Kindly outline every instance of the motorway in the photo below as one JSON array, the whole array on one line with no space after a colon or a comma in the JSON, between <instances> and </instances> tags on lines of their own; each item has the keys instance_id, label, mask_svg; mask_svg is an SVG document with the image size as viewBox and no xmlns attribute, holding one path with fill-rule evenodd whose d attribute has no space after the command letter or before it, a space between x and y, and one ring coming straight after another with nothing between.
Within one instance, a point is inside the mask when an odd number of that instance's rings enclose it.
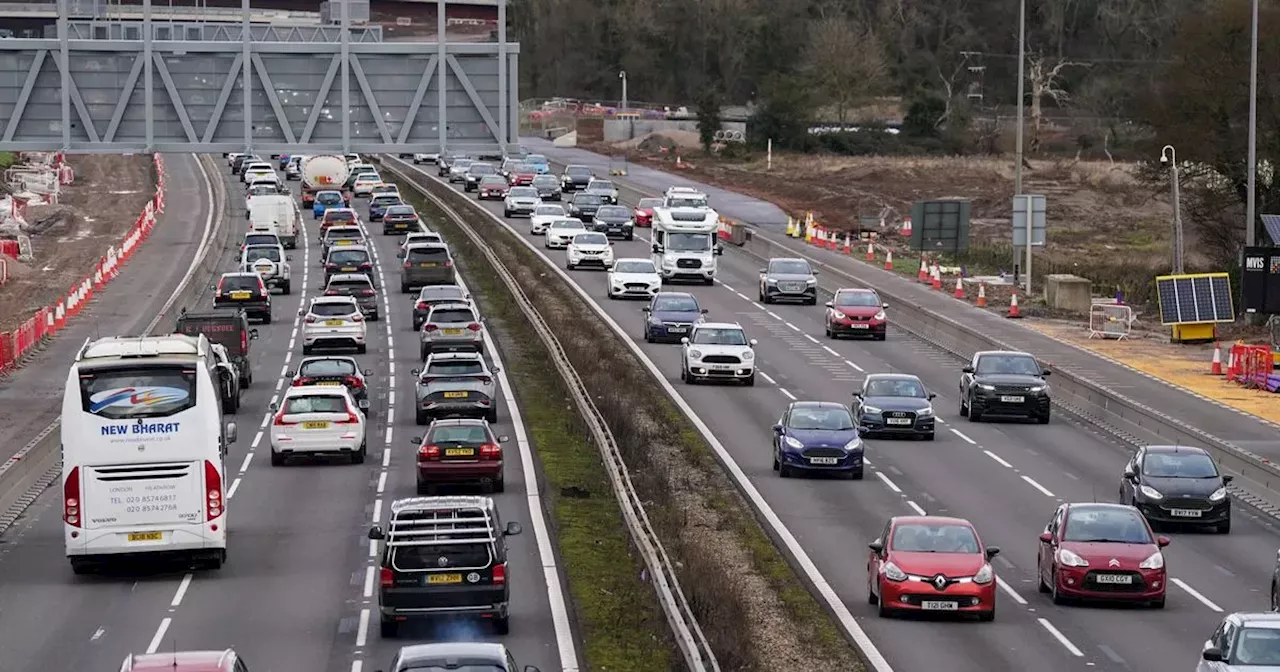
<instances>
[{"instance_id":1,"label":"motorway","mask_svg":"<svg viewBox=\"0 0 1280 672\"><path fill-rule=\"evenodd\" d=\"M58 488L48 489L0 541L0 606L0 642L5 670L73 670L115 665L128 653L234 647L256 672L355 672L385 668L402 644L443 639L497 639L485 625L461 623L411 626L396 640L382 641L377 632L375 549L364 536L372 522L384 522L392 500L415 495L411 439L422 434L412 417L413 369L419 367L417 334L408 327L412 297L398 293L395 254L399 239L371 230L384 320L369 324L369 352L356 358L371 371L370 459L364 465L291 463L285 467L269 466L268 407L287 383L286 373L301 360L298 310L320 291L319 253L314 222L308 212L301 220L309 230L291 256L294 294L273 296L274 323L258 326L252 354L254 385L244 393L238 414L239 438L227 459L230 532L228 564L219 571L187 573L181 569L153 568L126 575L75 578L64 558ZM532 452L523 428L512 422L515 414L505 375L499 374L504 396L495 433L510 436L506 493L494 495L506 519L522 522L525 533L509 539L513 634L501 638L521 664L548 670L577 668L576 653L545 521L531 519L530 498L538 502ZM243 187L217 162L229 194L228 226L244 227ZM59 399L67 360L49 363L56 376L32 392ZM241 237L237 233L222 254L221 271L234 271L233 255ZM497 350L490 341L488 350L499 367ZM206 306L208 291L191 304ZM354 206L364 214L363 198Z\"/></svg>"},{"instance_id":2,"label":"motorway","mask_svg":"<svg viewBox=\"0 0 1280 672\"><path fill-rule=\"evenodd\" d=\"M727 246L716 287L671 287L695 294L711 320L739 321L759 343L756 349L760 375L756 387L680 386L679 346L643 343L641 303L606 300L603 272L575 271L568 273L637 342L732 455L896 670L1105 670L1167 670L1194 667L1202 644L1226 611L1265 609L1270 576L1280 533L1269 518L1237 502L1232 534L1177 533L1166 553L1171 579L1167 606L1163 611L1104 606L1055 606L1036 590L1035 567L1038 537L1060 501L1114 501L1127 450L1107 436L1060 413L1048 427L1015 423L971 423L958 416L959 360L907 335L893 332L885 342L824 339L822 307L761 305L755 301L759 262ZM995 563L1001 581L996 623L943 623L908 619L880 620L866 601L866 547L890 516L925 512L970 518L986 542L1003 548ZM823 479L781 480L770 469L770 428L791 399L819 399L846 403L864 374L891 371L915 373L938 397L935 401L941 426L936 442L870 440L868 455L873 473L862 483ZM504 220L556 269L563 268L563 252L544 250L522 220ZM615 257L649 257L643 228L635 242L615 242ZM485 203L483 207L501 221L501 204ZM623 188L623 204L634 205L636 192ZM435 179L432 168L419 172L423 180Z\"/></svg>"}]
</instances>

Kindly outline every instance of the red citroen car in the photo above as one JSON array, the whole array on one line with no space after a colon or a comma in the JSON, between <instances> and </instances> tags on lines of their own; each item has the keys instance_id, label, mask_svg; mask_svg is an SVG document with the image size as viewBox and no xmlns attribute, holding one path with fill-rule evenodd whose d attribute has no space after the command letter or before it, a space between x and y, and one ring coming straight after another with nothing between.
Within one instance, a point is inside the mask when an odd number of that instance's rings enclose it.
<instances>
[{"instance_id":1,"label":"red citroen car","mask_svg":"<svg viewBox=\"0 0 1280 672\"><path fill-rule=\"evenodd\" d=\"M633 219L637 227L651 227L654 209L662 206L664 201L662 198L641 198L634 209Z\"/></svg>"},{"instance_id":2,"label":"red citroen car","mask_svg":"<svg viewBox=\"0 0 1280 672\"><path fill-rule=\"evenodd\" d=\"M538 174L536 168L530 164L522 163L512 165L509 175L509 180L510 186L530 186L535 178Z\"/></svg>"},{"instance_id":3,"label":"red citroen car","mask_svg":"<svg viewBox=\"0 0 1280 672\"><path fill-rule=\"evenodd\" d=\"M837 290L832 301L826 303L825 332L828 338L838 338L842 336L869 336L875 340L885 340L887 332L887 320L885 311L888 307L874 290L858 288L845 288Z\"/></svg>"},{"instance_id":4,"label":"red citroen car","mask_svg":"<svg viewBox=\"0 0 1280 672\"><path fill-rule=\"evenodd\" d=\"M1166 599L1167 574L1162 549L1171 542L1167 537L1154 535L1146 520L1136 508L1128 505L1095 503L1068 503L1060 506L1040 536L1038 555L1039 591L1051 594L1056 605L1077 598L1141 602L1163 609Z\"/></svg>"},{"instance_id":5,"label":"red citroen car","mask_svg":"<svg viewBox=\"0 0 1280 672\"><path fill-rule=\"evenodd\" d=\"M868 602L879 605L879 616L887 617L899 612L948 612L977 615L982 621L993 621L995 616L996 576L989 560L1000 552L996 547L983 547L974 527L965 519L935 516L901 516L890 519L881 536L870 545L871 552L868 559Z\"/></svg>"}]
</instances>

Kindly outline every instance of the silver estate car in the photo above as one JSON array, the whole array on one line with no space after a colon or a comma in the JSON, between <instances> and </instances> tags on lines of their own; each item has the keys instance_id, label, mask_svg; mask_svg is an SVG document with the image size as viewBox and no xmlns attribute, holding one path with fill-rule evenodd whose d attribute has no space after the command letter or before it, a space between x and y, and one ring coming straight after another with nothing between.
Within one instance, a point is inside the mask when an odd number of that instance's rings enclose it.
<instances>
[{"instance_id":1,"label":"silver estate car","mask_svg":"<svg viewBox=\"0 0 1280 672\"><path fill-rule=\"evenodd\" d=\"M417 376L415 416L416 425L425 425L435 419L445 417L482 417L491 424L497 422L495 368L491 371L479 352L459 352L455 353L438 353L429 355L423 369L414 369L412 373Z\"/></svg>"},{"instance_id":2,"label":"silver estate car","mask_svg":"<svg viewBox=\"0 0 1280 672\"><path fill-rule=\"evenodd\" d=\"M355 348L358 353L362 354L366 352L366 325L363 314L353 297L345 296L323 296L311 300L310 305L307 309L298 312L305 317L302 330L304 355L309 355L317 348Z\"/></svg>"},{"instance_id":3,"label":"silver estate car","mask_svg":"<svg viewBox=\"0 0 1280 672\"><path fill-rule=\"evenodd\" d=\"M483 326L479 317L472 305L464 303L434 305L423 323L420 332L420 360L426 362L430 354L437 352L471 351L483 353Z\"/></svg>"}]
</instances>

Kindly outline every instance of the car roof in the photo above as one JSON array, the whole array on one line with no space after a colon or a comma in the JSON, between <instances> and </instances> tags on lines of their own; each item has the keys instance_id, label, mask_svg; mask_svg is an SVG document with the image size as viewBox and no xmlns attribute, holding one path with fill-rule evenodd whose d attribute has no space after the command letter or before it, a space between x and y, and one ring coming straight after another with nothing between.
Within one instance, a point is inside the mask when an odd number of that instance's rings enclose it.
<instances>
[{"instance_id":1,"label":"car roof","mask_svg":"<svg viewBox=\"0 0 1280 672\"><path fill-rule=\"evenodd\" d=\"M255 272L238 271L240 272L231 272L223 273L221 277L223 278L232 277L249 277L260 278L260 276Z\"/></svg>"},{"instance_id":2,"label":"car roof","mask_svg":"<svg viewBox=\"0 0 1280 672\"><path fill-rule=\"evenodd\" d=\"M483 418L448 418L433 421L428 429L438 427L485 426L489 425Z\"/></svg>"},{"instance_id":3,"label":"car roof","mask_svg":"<svg viewBox=\"0 0 1280 672\"><path fill-rule=\"evenodd\" d=\"M332 213L341 214L345 213L349 213L354 215L358 213L352 208L346 207L340 208L328 208L325 212L325 217ZM336 193L342 193L334 191Z\"/></svg>"},{"instance_id":4,"label":"car roof","mask_svg":"<svg viewBox=\"0 0 1280 672\"><path fill-rule=\"evenodd\" d=\"M316 195L327 194L335 194L341 196L342 192L338 190L327 189L325 190L320 190L316 192ZM348 210L348 208L330 208L330 210Z\"/></svg>"},{"instance_id":5,"label":"car roof","mask_svg":"<svg viewBox=\"0 0 1280 672\"><path fill-rule=\"evenodd\" d=\"M990 351L981 351L976 353L977 356L996 355L1006 355L1030 357L1034 358L1034 356L1022 351L1002 350L992 350Z\"/></svg>"},{"instance_id":6,"label":"car roof","mask_svg":"<svg viewBox=\"0 0 1280 672\"><path fill-rule=\"evenodd\" d=\"M1274 612L1234 612L1225 618L1245 627L1253 627L1271 629L1280 629L1280 613Z\"/></svg>"},{"instance_id":7,"label":"car roof","mask_svg":"<svg viewBox=\"0 0 1280 672\"><path fill-rule=\"evenodd\" d=\"M124 669L133 672L140 672L146 670L178 672L220 672L230 669L229 665L237 658L233 650L227 649L220 651L191 651L134 655L130 655L126 662Z\"/></svg>"},{"instance_id":8,"label":"car roof","mask_svg":"<svg viewBox=\"0 0 1280 672\"><path fill-rule=\"evenodd\" d=\"M1068 502L1066 505L1068 509L1085 511L1094 510L1106 510L1118 512L1128 512L1138 514L1140 513L1135 507L1124 504L1100 502Z\"/></svg>"},{"instance_id":9,"label":"car roof","mask_svg":"<svg viewBox=\"0 0 1280 672\"><path fill-rule=\"evenodd\" d=\"M797 257L773 257L769 259L769 263L781 261L793 262L791 261L807 263L809 262L805 259Z\"/></svg>"},{"instance_id":10,"label":"car roof","mask_svg":"<svg viewBox=\"0 0 1280 672\"><path fill-rule=\"evenodd\" d=\"M282 249L282 245L278 244L264 243L258 243L254 244L246 245L246 251L250 249L259 248L263 248Z\"/></svg>"},{"instance_id":11,"label":"car roof","mask_svg":"<svg viewBox=\"0 0 1280 672\"><path fill-rule=\"evenodd\" d=\"M340 231L353 229L359 231L361 230L359 226L355 224L343 224L329 227L326 231L326 235L336 230Z\"/></svg>"},{"instance_id":12,"label":"car roof","mask_svg":"<svg viewBox=\"0 0 1280 672\"><path fill-rule=\"evenodd\" d=\"M361 280L372 283L367 273L340 273L339 274L335 274L330 277L330 282L339 281L346 281L348 282Z\"/></svg>"},{"instance_id":13,"label":"car roof","mask_svg":"<svg viewBox=\"0 0 1280 672\"><path fill-rule=\"evenodd\" d=\"M688 298L696 301L696 296L688 292L679 292L666 291L662 292L658 292L654 298Z\"/></svg>"},{"instance_id":14,"label":"car roof","mask_svg":"<svg viewBox=\"0 0 1280 672\"><path fill-rule=\"evenodd\" d=\"M876 290L871 288L853 287L839 288L836 293L860 293L875 294Z\"/></svg>"},{"instance_id":15,"label":"car roof","mask_svg":"<svg viewBox=\"0 0 1280 672\"><path fill-rule=\"evenodd\" d=\"M312 304L337 303L355 303L354 297L344 296L319 296L321 297L316 297L311 300Z\"/></svg>"},{"instance_id":16,"label":"car roof","mask_svg":"<svg viewBox=\"0 0 1280 672\"><path fill-rule=\"evenodd\" d=\"M813 408L833 410L838 409L846 409L845 405L835 402L807 400L802 400L789 403L792 408Z\"/></svg>"},{"instance_id":17,"label":"car roof","mask_svg":"<svg viewBox=\"0 0 1280 672\"><path fill-rule=\"evenodd\" d=\"M704 322L695 326L695 328L700 329L706 328L725 329L743 329L739 323L733 322Z\"/></svg>"},{"instance_id":18,"label":"car roof","mask_svg":"<svg viewBox=\"0 0 1280 672\"><path fill-rule=\"evenodd\" d=\"M321 356L309 356L305 357L301 360L300 365L305 365L305 364L317 361L336 360L340 360L359 365L357 361L354 357L341 355L323 355Z\"/></svg>"},{"instance_id":19,"label":"car roof","mask_svg":"<svg viewBox=\"0 0 1280 672\"><path fill-rule=\"evenodd\" d=\"M369 246L362 244L350 245L336 246L331 248L329 252L350 251L354 250L359 251L369 252ZM338 226L333 228L339 228Z\"/></svg>"},{"instance_id":20,"label":"car roof","mask_svg":"<svg viewBox=\"0 0 1280 672\"><path fill-rule=\"evenodd\" d=\"M1208 451L1202 448L1194 446L1166 445L1149 445L1144 448L1149 453L1167 454L1174 453L1184 453L1208 455Z\"/></svg>"},{"instance_id":21,"label":"car roof","mask_svg":"<svg viewBox=\"0 0 1280 672\"><path fill-rule=\"evenodd\" d=\"M285 398L300 396L349 396L346 387L339 385L304 385L300 386L292 386L286 388Z\"/></svg>"},{"instance_id":22,"label":"car roof","mask_svg":"<svg viewBox=\"0 0 1280 672\"><path fill-rule=\"evenodd\" d=\"M926 515L924 516L895 516L891 521L896 525L908 524L929 525L963 525L973 528L974 526L970 521L964 518L943 516Z\"/></svg>"},{"instance_id":23,"label":"car roof","mask_svg":"<svg viewBox=\"0 0 1280 672\"><path fill-rule=\"evenodd\" d=\"M411 242L405 247L409 250L418 249L441 249L448 251L449 247L445 242L427 241L423 242Z\"/></svg>"},{"instance_id":24,"label":"car roof","mask_svg":"<svg viewBox=\"0 0 1280 672\"><path fill-rule=\"evenodd\" d=\"M650 258L640 257L620 257L615 259L615 263L626 262L645 262L652 263L652 260Z\"/></svg>"},{"instance_id":25,"label":"car roof","mask_svg":"<svg viewBox=\"0 0 1280 672\"><path fill-rule=\"evenodd\" d=\"M436 304L431 306L431 311L434 312L438 310L456 310L461 309L474 310L473 304L466 302L458 301L456 302L452 302Z\"/></svg>"},{"instance_id":26,"label":"car roof","mask_svg":"<svg viewBox=\"0 0 1280 672\"><path fill-rule=\"evenodd\" d=\"M917 382L921 382L920 378L914 374L896 373L873 373L865 376L865 380L909 380Z\"/></svg>"},{"instance_id":27,"label":"car roof","mask_svg":"<svg viewBox=\"0 0 1280 672\"><path fill-rule=\"evenodd\" d=\"M492 497L480 496L452 495L450 496L420 496L397 499L392 501L391 510L393 514L408 510L442 510L464 508L472 508L497 509ZM439 419L436 423L448 422Z\"/></svg>"},{"instance_id":28,"label":"car roof","mask_svg":"<svg viewBox=\"0 0 1280 672\"><path fill-rule=\"evenodd\" d=\"M439 642L404 646L400 649L398 657L401 663L417 663L444 658L475 658L488 659L505 664L507 652L503 644L484 642Z\"/></svg>"},{"instance_id":29,"label":"car roof","mask_svg":"<svg viewBox=\"0 0 1280 672\"><path fill-rule=\"evenodd\" d=\"M462 360L473 361L479 361L483 362L483 357L480 353L474 352L451 352L449 353L434 353L428 356L428 363L435 361L458 361Z\"/></svg>"},{"instance_id":30,"label":"car roof","mask_svg":"<svg viewBox=\"0 0 1280 672\"><path fill-rule=\"evenodd\" d=\"M433 293L445 293L441 290L447 290L460 293L466 296L466 291L461 286L454 284L450 284L446 285L429 285L425 286L420 289L420 294Z\"/></svg>"},{"instance_id":31,"label":"car roof","mask_svg":"<svg viewBox=\"0 0 1280 672\"><path fill-rule=\"evenodd\" d=\"M252 230L245 233L245 238L252 236L270 236L278 238L278 234L272 231L256 230Z\"/></svg>"}]
</instances>

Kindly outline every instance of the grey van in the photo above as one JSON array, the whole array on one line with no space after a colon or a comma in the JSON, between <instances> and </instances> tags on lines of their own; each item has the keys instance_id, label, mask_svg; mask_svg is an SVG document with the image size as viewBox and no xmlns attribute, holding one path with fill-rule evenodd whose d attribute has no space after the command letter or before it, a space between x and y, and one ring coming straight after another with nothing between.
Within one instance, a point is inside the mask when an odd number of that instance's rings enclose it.
<instances>
[{"instance_id":1,"label":"grey van","mask_svg":"<svg viewBox=\"0 0 1280 672\"><path fill-rule=\"evenodd\" d=\"M446 244L411 244L406 249L401 271L401 293L410 293L413 289L427 285L448 284L455 284L457 279L452 257Z\"/></svg>"}]
</instances>

